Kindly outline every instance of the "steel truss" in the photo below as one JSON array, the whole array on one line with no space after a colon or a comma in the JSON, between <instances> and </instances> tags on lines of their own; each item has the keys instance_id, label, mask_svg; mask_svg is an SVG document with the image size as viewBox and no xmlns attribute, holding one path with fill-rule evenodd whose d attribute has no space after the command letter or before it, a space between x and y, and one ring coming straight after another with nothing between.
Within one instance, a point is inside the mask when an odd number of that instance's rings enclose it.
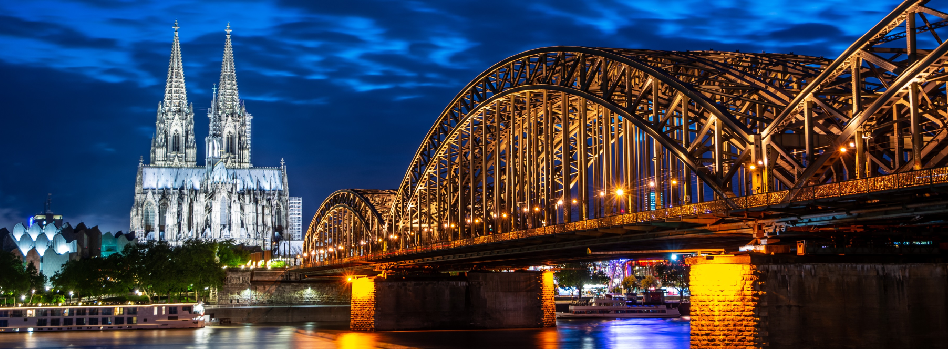
<instances>
[{"instance_id":1,"label":"steel truss","mask_svg":"<svg viewBox=\"0 0 948 349\"><path fill-rule=\"evenodd\" d=\"M582 47L553 47L530 50L508 58L487 69L462 89L442 112L420 145L397 191L386 193L391 202L375 205L353 191L338 191L324 202L307 232L307 248L321 261L332 259L324 247L343 245L348 256L416 248L491 235L714 201L726 202L725 208L738 208L737 198L788 190L782 201L793 201L804 187L942 166L948 163L946 92L948 49L936 30L945 26L948 14L924 6L926 1L905 1L833 61L801 55L704 51L683 52ZM935 49L919 49L917 44L931 42Z\"/></svg>"}]
</instances>

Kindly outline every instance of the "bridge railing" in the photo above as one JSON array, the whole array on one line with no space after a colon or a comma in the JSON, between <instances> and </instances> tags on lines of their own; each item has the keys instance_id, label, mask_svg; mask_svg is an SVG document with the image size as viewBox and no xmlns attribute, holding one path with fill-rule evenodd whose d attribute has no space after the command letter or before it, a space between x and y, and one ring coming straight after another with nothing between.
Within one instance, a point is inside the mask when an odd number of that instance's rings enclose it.
<instances>
[{"instance_id":1,"label":"bridge railing","mask_svg":"<svg viewBox=\"0 0 948 349\"><path fill-rule=\"evenodd\" d=\"M723 213L764 207L784 203L790 194L789 190L780 191L712 201L586 220L497 234L486 235L451 241L443 241L410 248L400 249L347 258L307 263L303 267L338 265L381 260L394 257L493 243L503 242L568 232L591 230L652 222L675 218L689 217L702 214ZM833 198L948 183L948 167L918 170L882 176L832 183L802 188L790 202L801 202Z\"/></svg>"}]
</instances>

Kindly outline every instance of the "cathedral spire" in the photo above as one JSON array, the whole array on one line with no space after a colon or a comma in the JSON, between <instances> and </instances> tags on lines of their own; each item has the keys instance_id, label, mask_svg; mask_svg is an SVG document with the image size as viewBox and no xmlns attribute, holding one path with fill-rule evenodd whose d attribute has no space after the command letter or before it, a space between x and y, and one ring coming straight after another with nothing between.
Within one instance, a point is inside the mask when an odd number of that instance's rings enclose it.
<instances>
[{"instance_id":1,"label":"cathedral spire","mask_svg":"<svg viewBox=\"0 0 948 349\"><path fill-rule=\"evenodd\" d=\"M231 38L231 31L229 22L225 30L226 34L226 41L223 56L217 101L217 107L220 113L226 115L238 112L240 108L238 90Z\"/></svg>"},{"instance_id":2,"label":"cathedral spire","mask_svg":"<svg viewBox=\"0 0 948 349\"><path fill-rule=\"evenodd\" d=\"M159 105L156 118L156 131L152 138L151 157L151 165L162 167L175 166L194 166L196 162L196 143L193 130L193 108L188 104L186 90L178 31L179 27L175 20L173 42L170 57L164 99Z\"/></svg>"},{"instance_id":3,"label":"cathedral spire","mask_svg":"<svg viewBox=\"0 0 948 349\"><path fill-rule=\"evenodd\" d=\"M187 108L187 98L180 47L178 32L179 27L176 19L174 27L174 39L171 52L165 91L164 103L164 107L170 111L183 110Z\"/></svg>"}]
</instances>

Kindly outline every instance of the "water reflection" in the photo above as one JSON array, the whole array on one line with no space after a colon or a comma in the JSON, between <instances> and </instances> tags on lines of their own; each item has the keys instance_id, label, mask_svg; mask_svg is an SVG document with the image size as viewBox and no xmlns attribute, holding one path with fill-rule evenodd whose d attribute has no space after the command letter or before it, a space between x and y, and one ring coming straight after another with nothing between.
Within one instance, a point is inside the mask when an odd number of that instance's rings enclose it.
<instances>
[{"instance_id":1,"label":"water reflection","mask_svg":"<svg viewBox=\"0 0 948 349\"><path fill-rule=\"evenodd\" d=\"M677 319L644 319L588 320L571 319L558 321L557 328L535 329L447 331L409 331L366 333L347 331L348 323L311 323L291 325L253 325L219 326L193 330L118 331L96 332L21 333L0 335L0 347L48 348L67 347L122 347L139 349L176 347L233 349L269 347L297 347L347 349L360 348L476 348L489 349L512 348L689 348L690 323Z\"/></svg>"}]
</instances>

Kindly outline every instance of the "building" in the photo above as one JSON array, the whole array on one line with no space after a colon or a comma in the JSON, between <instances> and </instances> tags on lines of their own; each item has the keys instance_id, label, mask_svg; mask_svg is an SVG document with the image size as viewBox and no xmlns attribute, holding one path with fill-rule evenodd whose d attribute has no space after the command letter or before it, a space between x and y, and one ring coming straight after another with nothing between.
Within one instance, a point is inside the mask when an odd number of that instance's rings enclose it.
<instances>
[{"instance_id":1,"label":"building","mask_svg":"<svg viewBox=\"0 0 948 349\"><path fill-rule=\"evenodd\" d=\"M51 277L61 270L64 264L70 260L100 257L122 252L126 246L134 241L134 236L128 236L120 232L114 235L108 232L102 233L97 226L89 228L83 223L79 223L74 229L68 222L63 222L62 215L54 214L50 208L50 200L47 199L44 212L31 217L27 224L17 223L10 232L5 228L0 228L0 250L12 253L26 263L33 263L39 271L47 277L47 285L51 285ZM53 220L37 218L41 216L49 217Z\"/></svg>"},{"instance_id":2,"label":"building","mask_svg":"<svg viewBox=\"0 0 948 349\"><path fill-rule=\"evenodd\" d=\"M130 214L130 230L142 239L168 241L174 244L188 239L219 240L231 239L239 243L271 249L288 228L289 200L286 169L282 160L279 167L253 167L251 160L251 116L239 96L229 24L227 28L219 85L215 88L208 114L209 122L209 135L205 138L206 154L204 164L197 165L197 140L193 127L193 106L188 103L176 21L164 98L157 110L156 131L152 140L149 164L140 159L136 181L135 198Z\"/></svg>"},{"instance_id":3,"label":"building","mask_svg":"<svg viewBox=\"0 0 948 349\"><path fill-rule=\"evenodd\" d=\"M43 226L47 225L48 223L52 223L59 227L63 226L63 220L62 215L54 214L51 210L51 199L52 193L49 193L45 204L43 213L37 214L30 218L27 228L31 228L35 224L39 224Z\"/></svg>"},{"instance_id":4,"label":"building","mask_svg":"<svg viewBox=\"0 0 948 349\"><path fill-rule=\"evenodd\" d=\"M289 240L298 241L303 241L302 230L302 197L290 197L289 202L289 234L287 234Z\"/></svg>"}]
</instances>

